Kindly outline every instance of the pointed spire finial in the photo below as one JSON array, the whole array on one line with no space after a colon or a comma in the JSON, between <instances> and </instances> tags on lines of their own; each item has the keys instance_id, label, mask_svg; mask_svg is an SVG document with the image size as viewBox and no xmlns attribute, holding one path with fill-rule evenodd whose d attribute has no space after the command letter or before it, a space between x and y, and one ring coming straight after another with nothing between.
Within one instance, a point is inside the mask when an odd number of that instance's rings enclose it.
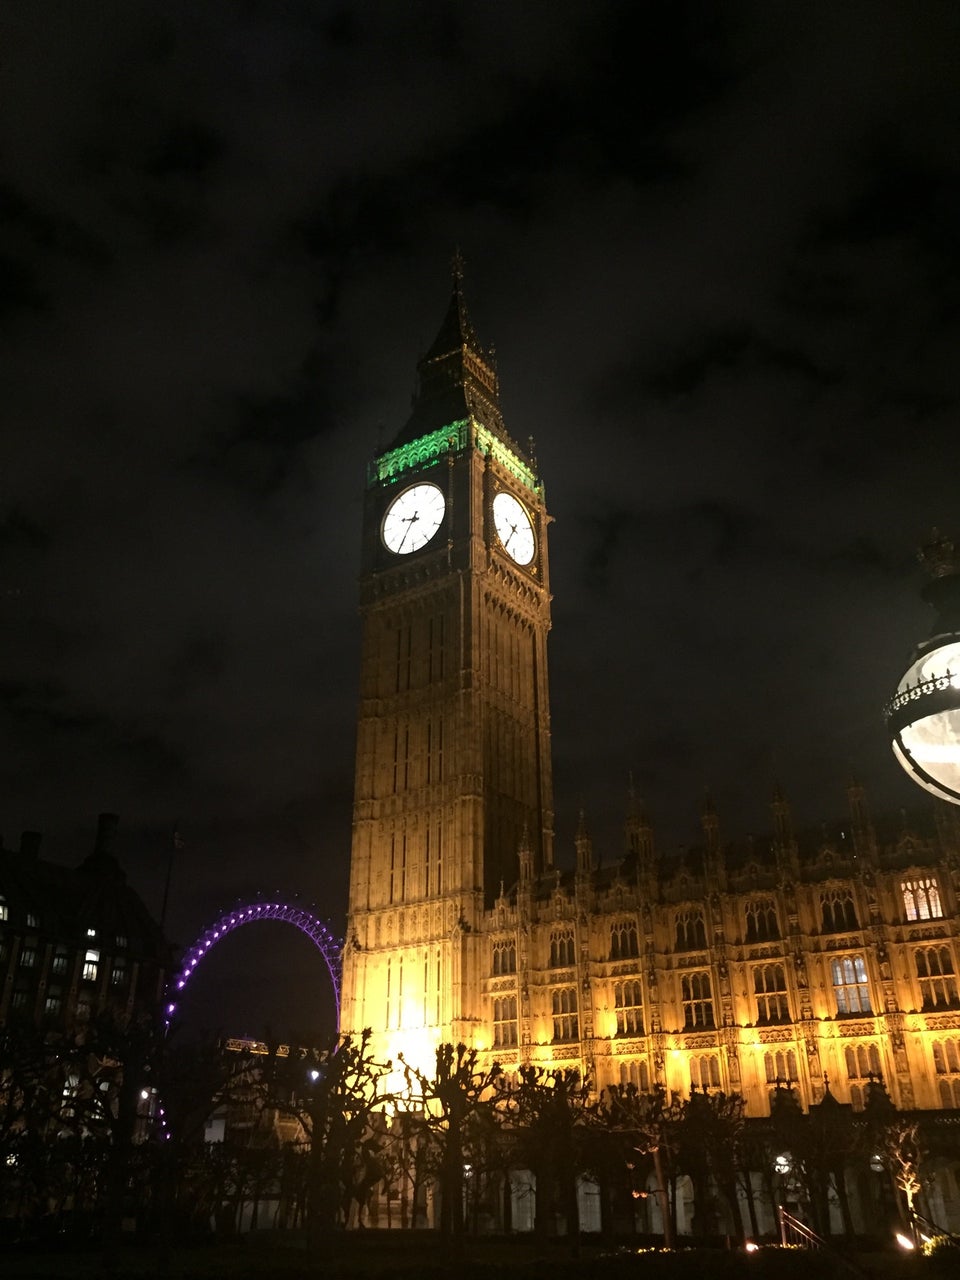
<instances>
[{"instance_id":1,"label":"pointed spire finial","mask_svg":"<svg viewBox=\"0 0 960 1280\"><path fill-rule=\"evenodd\" d=\"M459 244L455 248L451 263L451 269L455 289L462 286L465 268L465 261L460 249Z\"/></svg>"}]
</instances>

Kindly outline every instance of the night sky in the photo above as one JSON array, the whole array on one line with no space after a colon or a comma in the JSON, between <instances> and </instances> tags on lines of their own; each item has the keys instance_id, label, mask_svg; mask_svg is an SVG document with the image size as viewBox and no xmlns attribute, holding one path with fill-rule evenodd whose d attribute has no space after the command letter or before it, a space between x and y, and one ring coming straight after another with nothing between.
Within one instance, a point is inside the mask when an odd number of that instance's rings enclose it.
<instances>
[{"instance_id":1,"label":"night sky","mask_svg":"<svg viewBox=\"0 0 960 1280\"><path fill-rule=\"evenodd\" d=\"M468 306L483 342L496 345L506 423L518 441L534 436L550 509L553 621L550 654L559 859L568 863L581 799L600 857L617 858L630 771L666 852L697 841L704 789L714 797L724 839L768 830L771 789L779 781L801 825L842 818L850 775L863 781L878 812L915 801L886 744L880 711L928 622L914 550L934 524L960 538L957 492L960 10L945 0L705 3L417 3L30 1L0 10L0 829L12 845L23 828L42 829L46 856L73 863L90 850L97 811L118 811L126 872L156 913L175 824L185 844L175 863L168 927L184 945L238 896L294 891L342 924L349 845L359 629L356 585L365 463L405 422L417 359L432 341L446 307L454 246L466 256ZM197 977L202 1016L237 1031L292 1033L323 1021L322 962L294 930L264 924L229 938Z\"/></svg>"}]
</instances>

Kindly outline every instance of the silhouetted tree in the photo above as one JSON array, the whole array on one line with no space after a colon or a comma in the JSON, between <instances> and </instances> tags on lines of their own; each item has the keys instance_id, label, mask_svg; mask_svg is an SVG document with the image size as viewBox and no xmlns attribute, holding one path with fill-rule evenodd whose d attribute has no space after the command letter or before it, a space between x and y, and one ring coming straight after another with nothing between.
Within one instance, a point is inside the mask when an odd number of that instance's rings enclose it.
<instances>
[{"instance_id":1,"label":"silhouetted tree","mask_svg":"<svg viewBox=\"0 0 960 1280\"><path fill-rule=\"evenodd\" d=\"M280 1110L300 1121L309 1143L306 1178L306 1212L309 1235L316 1245L329 1230L347 1225L353 1203L361 1203L374 1183L384 1175L379 1153L383 1142L382 1126L374 1124L375 1112L391 1100L382 1090L390 1065L376 1062L369 1047L370 1033L366 1030L358 1040L348 1036L323 1051L291 1052L284 1071L279 1070L273 1088L273 1100Z\"/></svg>"},{"instance_id":2,"label":"silhouetted tree","mask_svg":"<svg viewBox=\"0 0 960 1280\"><path fill-rule=\"evenodd\" d=\"M589 1086L574 1069L548 1071L532 1065L520 1068L519 1084L516 1093L516 1117L522 1151L536 1178L536 1230L545 1235L551 1231L556 1212L562 1217L574 1254L578 1253L580 1224L577 1185L585 1166L585 1136L587 1127L594 1122L595 1106L591 1101Z\"/></svg>"},{"instance_id":3,"label":"silhouetted tree","mask_svg":"<svg viewBox=\"0 0 960 1280\"><path fill-rule=\"evenodd\" d=\"M461 1236L464 1229L464 1167L471 1131L476 1129L478 1112L496 1107L498 1095L495 1086L503 1072L497 1063L486 1071L478 1069L478 1052L461 1044L444 1043L437 1047L435 1073L432 1077L404 1062L407 1087L406 1109L437 1154L436 1164L440 1195L440 1226L443 1234Z\"/></svg>"}]
</instances>

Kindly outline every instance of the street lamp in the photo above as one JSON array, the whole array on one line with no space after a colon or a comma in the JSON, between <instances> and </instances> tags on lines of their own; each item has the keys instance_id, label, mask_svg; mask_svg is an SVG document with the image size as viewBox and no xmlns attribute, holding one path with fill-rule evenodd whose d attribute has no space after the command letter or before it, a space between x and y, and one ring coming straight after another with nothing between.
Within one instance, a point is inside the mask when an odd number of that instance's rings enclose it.
<instances>
[{"instance_id":1,"label":"street lamp","mask_svg":"<svg viewBox=\"0 0 960 1280\"><path fill-rule=\"evenodd\" d=\"M919 550L919 559L931 576L921 593L937 613L931 636L917 646L913 658L884 712L893 750L902 767L915 782L943 800L960 805L960 558L953 543L934 531L930 542Z\"/></svg>"}]
</instances>

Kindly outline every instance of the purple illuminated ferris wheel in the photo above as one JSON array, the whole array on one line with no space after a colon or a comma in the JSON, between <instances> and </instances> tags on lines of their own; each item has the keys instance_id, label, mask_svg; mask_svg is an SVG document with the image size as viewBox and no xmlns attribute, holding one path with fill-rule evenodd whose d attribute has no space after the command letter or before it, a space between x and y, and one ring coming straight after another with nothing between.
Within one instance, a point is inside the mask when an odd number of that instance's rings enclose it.
<instances>
[{"instance_id":1,"label":"purple illuminated ferris wheel","mask_svg":"<svg viewBox=\"0 0 960 1280\"><path fill-rule=\"evenodd\" d=\"M165 1019L168 1026L175 1015L178 1001L189 980L209 951L228 934L245 925L265 920L276 920L292 924L308 937L320 951L328 970L333 989L338 1025L340 1013L341 968L342 942L330 930L327 924L311 912L301 907L279 902L257 902L231 910L205 930L184 955L181 969L168 981L165 1010Z\"/></svg>"}]
</instances>

